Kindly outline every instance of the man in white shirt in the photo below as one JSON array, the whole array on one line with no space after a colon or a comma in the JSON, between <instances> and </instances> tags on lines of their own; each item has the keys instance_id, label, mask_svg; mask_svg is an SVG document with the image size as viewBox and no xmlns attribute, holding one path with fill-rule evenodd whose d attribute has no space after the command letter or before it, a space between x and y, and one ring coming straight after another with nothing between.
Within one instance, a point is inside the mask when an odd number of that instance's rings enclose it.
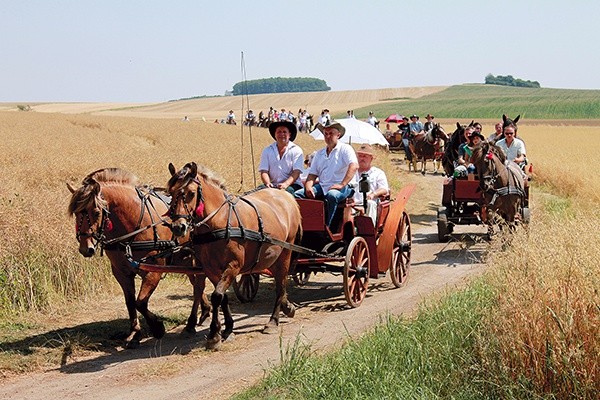
<instances>
[{"instance_id":1,"label":"man in white shirt","mask_svg":"<svg viewBox=\"0 0 600 400\"><path fill-rule=\"evenodd\" d=\"M506 155L508 161L512 161L516 163L522 168L526 163L526 151L524 142L515 137L517 133L517 127L515 123L505 124L503 131L505 138L500 140L495 144L502 149Z\"/></svg>"},{"instance_id":2,"label":"man in white shirt","mask_svg":"<svg viewBox=\"0 0 600 400\"><path fill-rule=\"evenodd\" d=\"M369 116L367 120L368 123L374 127L378 127L378 121L376 117L374 116L373 112L369 112Z\"/></svg>"},{"instance_id":3,"label":"man in white shirt","mask_svg":"<svg viewBox=\"0 0 600 400\"><path fill-rule=\"evenodd\" d=\"M358 167L358 161L354 149L349 145L338 141L345 133L345 128L333 119L328 125L317 124L316 128L320 130L324 136L326 147L317 151L312 161L304 188L295 192L295 197L314 199L324 199L326 207L326 221L327 227L331 225L337 205L353 194L351 186L355 186L355 174ZM315 182L318 177L319 183Z\"/></svg>"},{"instance_id":4,"label":"man in white shirt","mask_svg":"<svg viewBox=\"0 0 600 400\"><path fill-rule=\"evenodd\" d=\"M303 168L303 164L304 158L302 149L293 142L297 134L297 129L295 125L288 121L281 121L270 124L269 129L271 135L276 141L265 148L262 153L259 168L262 182L266 186L285 190L293 194L297 190L302 188L300 174Z\"/></svg>"},{"instance_id":5,"label":"man in white shirt","mask_svg":"<svg viewBox=\"0 0 600 400\"><path fill-rule=\"evenodd\" d=\"M384 171L371 165L375 155L372 148L369 144L364 144L356 151L359 165L355 178L359 184L355 189L355 193L353 199L357 207L363 212L365 196L360 190L360 183L363 176L369 184L369 190L366 194L367 205L365 214L370 216L375 226L377 218L377 206L379 198L389 195L389 185Z\"/></svg>"}]
</instances>

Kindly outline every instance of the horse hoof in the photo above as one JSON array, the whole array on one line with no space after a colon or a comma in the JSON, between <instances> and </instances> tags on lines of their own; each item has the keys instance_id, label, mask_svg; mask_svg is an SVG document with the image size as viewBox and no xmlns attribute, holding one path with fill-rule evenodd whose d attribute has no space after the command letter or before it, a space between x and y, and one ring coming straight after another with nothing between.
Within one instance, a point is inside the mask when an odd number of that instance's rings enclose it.
<instances>
[{"instance_id":1,"label":"horse hoof","mask_svg":"<svg viewBox=\"0 0 600 400\"><path fill-rule=\"evenodd\" d=\"M225 343L234 341L235 339L235 334L233 333L229 333L231 334L224 335L222 341L223 342Z\"/></svg>"},{"instance_id":2,"label":"horse hoof","mask_svg":"<svg viewBox=\"0 0 600 400\"><path fill-rule=\"evenodd\" d=\"M195 326L194 328L193 326L191 327L187 326L182 330L181 335L181 336L186 337L191 337L195 336L196 332Z\"/></svg>"},{"instance_id":3,"label":"horse hoof","mask_svg":"<svg viewBox=\"0 0 600 400\"><path fill-rule=\"evenodd\" d=\"M292 318L295 316L295 307L293 306L291 306L289 310L286 314L287 317Z\"/></svg>"},{"instance_id":4,"label":"horse hoof","mask_svg":"<svg viewBox=\"0 0 600 400\"><path fill-rule=\"evenodd\" d=\"M425 171L421 171L421 173L424 177L425 173L426 175Z\"/></svg>"},{"instance_id":5,"label":"horse hoof","mask_svg":"<svg viewBox=\"0 0 600 400\"><path fill-rule=\"evenodd\" d=\"M266 324L262 332L264 334L274 334L279 333L279 329L278 325L270 324Z\"/></svg>"},{"instance_id":6,"label":"horse hoof","mask_svg":"<svg viewBox=\"0 0 600 400\"><path fill-rule=\"evenodd\" d=\"M221 346L221 339L220 335L215 336L217 337L211 339L207 339L206 345L206 349L209 350L219 350Z\"/></svg>"},{"instance_id":7,"label":"horse hoof","mask_svg":"<svg viewBox=\"0 0 600 400\"><path fill-rule=\"evenodd\" d=\"M159 322L151 328L152 334L152 336L156 339L160 339L165 335L166 331L164 324L161 322Z\"/></svg>"}]
</instances>

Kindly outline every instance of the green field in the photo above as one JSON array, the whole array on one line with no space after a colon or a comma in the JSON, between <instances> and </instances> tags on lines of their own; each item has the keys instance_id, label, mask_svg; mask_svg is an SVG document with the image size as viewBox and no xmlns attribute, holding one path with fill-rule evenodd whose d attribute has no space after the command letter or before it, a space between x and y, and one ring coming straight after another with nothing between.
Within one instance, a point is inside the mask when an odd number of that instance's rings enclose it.
<instances>
[{"instance_id":1,"label":"green field","mask_svg":"<svg viewBox=\"0 0 600 400\"><path fill-rule=\"evenodd\" d=\"M514 117L519 114L524 118L531 119L600 119L600 90L587 90L536 88L522 88L480 84L452 86L443 91L416 99L400 99L396 102L387 102L360 109L354 111L358 118L366 117L369 111L382 118L388 115L396 113L407 115L414 113L423 116L430 112L438 118L446 118L495 119L504 114Z\"/></svg>"}]
</instances>

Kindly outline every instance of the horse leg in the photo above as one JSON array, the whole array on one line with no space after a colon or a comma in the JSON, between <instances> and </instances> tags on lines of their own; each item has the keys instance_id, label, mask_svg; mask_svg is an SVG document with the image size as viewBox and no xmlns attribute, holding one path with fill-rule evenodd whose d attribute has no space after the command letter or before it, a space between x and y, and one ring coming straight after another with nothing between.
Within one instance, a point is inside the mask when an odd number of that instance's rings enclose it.
<instances>
[{"instance_id":1,"label":"horse leg","mask_svg":"<svg viewBox=\"0 0 600 400\"><path fill-rule=\"evenodd\" d=\"M295 306L288 301L286 288L291 257L291 250L283 250L278 259L270 269L273 274L276 285L276 299L273 311L269 321L265 326L262 333L269 334L275 333L279 330L277 328L279 324L279 314L282 310L287 317L293 318L295 314Z\"/></svg>"},{"instance_id":2,"label":"horse leg","mask_svg":"<svg viewBox=\"0 0 600 400\"><path fill-rule=\"evenodd\" d=\"M193 303L190 315L188 318L184 332L192 335L196 333L195 325L201 325L204 320L210 315L210 306L207 297L204 293L206 276L194 275L189 274L188 277L193 287ZM202 311L201 314L200 321L198 321L198 309L200 305Z\"/></svg>"},{"instance_id":3,"label":"horse leg","mask_svg":"<svg viewBox=\"0 0 600 400\"><path fill-rule=\"evenodd\" d=\"M134 279L135 275L132 271L127 271L127 267L120 263L121 267L116 266L114 261L111 260L111 267L113 275L121 287L123 292L130 323L130 331L125 340L124 348L136 348L139 346L142 334L135 304L135 283Z\"/></svg>"},{"instance_id":4,"label":"horse leg","mask_svg":"<svg viewBox=\"0 0 600 400\"><path fill-rule=\"evenodd\" d=\"M233 328L234 322L229 303L228 297L225 292L221 305L221 309L224 315L225 328L223 332L222 337L223 341L231 340L233 337Z\"/></svg>"},{"instance_id":5,"label":"horse leg","mask_svg":"<svg viewBox=\"0 0 600 400\"><path fill-rule=\"evenodd\" d=\"M422 161L421 170L421 174L424 175L426 174L426 158L427 157L423 156Z\"/></svg>"},{"instance_id":6,"label":"horse leg","mask_svg":"<svg viewBox=\"0 0 600 400\"><path fill-rule=\"evenodd\" d=\"M226 291L235 277L235 272L239 272L239 268L234 268L230 262L220 278L216 277L210 277L211 281L215 284L215 289L211 296L212 311L213 313L211 321L209 333L207 339L206 348L209 349L217 350L220 346L222 338L221 331L221 324L219 320L219 308L225 303L226 307L222 307L227 321L229 331L233 331L233 321L228 304L228 298L226 298Z\"/></svg>"},{"instance_id":7,"label":"horse leg","mask_svg":"<svg viewBox=\"0 0 600 400\"><path fill-rule=\"evenodd\" d=\"M165 334L165 327L162 321L160 321L158 317L148 309L148 302L150 297L158 285L162 275L161 273L150 272L142 276L142 282L136 301L136 308L144 317L149 327L153 337L160 340Z\"/></svg>"}]
</instances>

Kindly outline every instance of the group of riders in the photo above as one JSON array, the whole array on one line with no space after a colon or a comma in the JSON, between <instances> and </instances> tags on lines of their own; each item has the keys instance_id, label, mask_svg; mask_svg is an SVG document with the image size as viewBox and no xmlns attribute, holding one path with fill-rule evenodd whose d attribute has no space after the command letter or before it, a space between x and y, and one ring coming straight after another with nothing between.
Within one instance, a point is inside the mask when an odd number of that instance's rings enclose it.
<instances>
[{"instance_id":1,"label":"group of riders","mask_svg":"<svg viewBox=\"0 0 600 400\"><path fill-rule=\"evenodd\" d=\"M251 109L246 113L243 120L243 124L246 126L255 126L268 128L272 123L285 121L290 122L295 125L298 131L303 132L308 132L312 130L313 124L313 119L312 115L308 113L306 109L299 109L296 115L292 110L286 110L285 108L281 108L280 110L270 107L267 113L261 110L257 116ZM225 123L235 125L237 124L235 117L234 111L230 110L225 120Z\"/></svg>"},{"instance_id":2,"label":"group of riders","mask_svg":"<svg viewBox=\"0 0 600 400\"><path fill-rule=\"evenodd\" d=\"M458 155L451 160L454 170L454 177L466 177L474 172L474 167L470 160L473 148L486 141L497 146L502 149L508 160L514 162L524 169L527 163L525 144L522 139L517 137L517 124L519 117L512 120L501 121L495 124L495 131L486 138L483 134L481 123L473 121L462 129L463 138L459 138ZM410 171L411 166L416 170L415 166L416 162L414 151L414 141L418 138L429 138L435 150L434 159L439 163L444 154L446 143L450 138L445 139L439 135L430 135L436 126L433 115L427 114L425 123L420 122L418 115L414 114L409 118L404 116L396 131L392 132L388 122L384 135L392 147L400 147L404 149L406 160Z\"/></svg>"}]
</instances>

